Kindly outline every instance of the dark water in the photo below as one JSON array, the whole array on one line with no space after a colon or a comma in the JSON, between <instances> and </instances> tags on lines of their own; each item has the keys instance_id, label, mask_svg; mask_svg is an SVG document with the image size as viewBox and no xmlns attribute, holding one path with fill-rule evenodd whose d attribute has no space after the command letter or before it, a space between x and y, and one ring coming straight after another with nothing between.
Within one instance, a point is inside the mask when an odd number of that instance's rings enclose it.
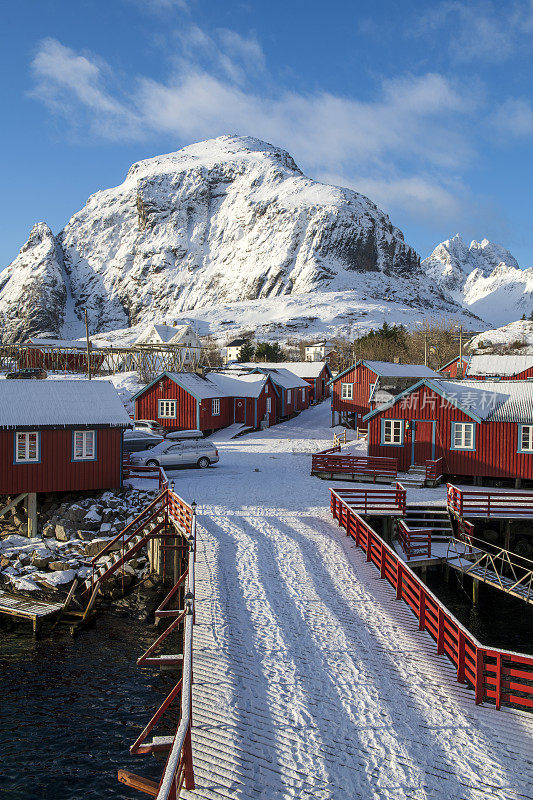
<instances>
[{"instance_id":1,"label":"dark water","mask_svg":"<svg viewBox=\"0 0 533 800\"><path fill-rule=\"evenodd\" d=\"M472 580L465 576L462 583L460 577L454 570L450 570L449 582L445 581L443 568L428 570L426 583L431 590L466 628L484 645L530 654L533 654L533 606L481 583L479 589L479 601L475 606L472 602Z\"/></svg>"},{"instance_id":2,"label":"dark water","mask_svg":"<svg viewBox=\"0 0 533 800\"><path fill-rule=\"evenodd\" d=\"M29 627L19 625L11 632L0 629L0 800L70 800L139 798L139 793L117 782L117 769L125 768L154 779L160 778L162 765L149 755L130 756L128 750L170 689L169 677L163 678L152 668L143 669L136 666L136 659L154 640L154 629L149 624L116 617L102 616L94 629L83 631L74 639L64 632L34 641Z\"/></svg>"}]
</instances>

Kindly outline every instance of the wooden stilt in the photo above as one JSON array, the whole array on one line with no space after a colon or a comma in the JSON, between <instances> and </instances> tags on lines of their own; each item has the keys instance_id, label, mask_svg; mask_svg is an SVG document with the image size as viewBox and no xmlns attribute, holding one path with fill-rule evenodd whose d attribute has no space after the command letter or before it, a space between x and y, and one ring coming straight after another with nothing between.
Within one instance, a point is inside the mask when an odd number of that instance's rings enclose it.
<instances>
[{"instance_id":1,"label":"wooden stilt","mask_svg":"<svg viewBox=\"0 0 533 800\"><path fill-rule=\"evenodd\" d=\"M479 599L479 582L477 579L473 579L472 594L473 603L477 606Z\"/></svg>"},{"instance_id":2,"label":"wooden stilt","mask_svg":"<svg viewBox=\"0 0 533 800\"><path fill-rule=\"evenodd\" d=\"M28 519L27 528L27 533L29 538L33 538L37 536L37 497L36 493L28 493L26 500L26 506Z\"/></svg>"}]
</instances>

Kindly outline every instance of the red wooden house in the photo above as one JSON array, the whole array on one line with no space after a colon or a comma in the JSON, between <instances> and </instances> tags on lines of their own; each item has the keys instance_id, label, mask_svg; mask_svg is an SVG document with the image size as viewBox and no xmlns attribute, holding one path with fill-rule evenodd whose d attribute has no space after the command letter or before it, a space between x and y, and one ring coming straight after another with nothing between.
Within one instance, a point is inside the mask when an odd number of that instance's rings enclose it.
<instances>
[{"instance_id":1,"label":"red wooden house","mask_svg":"<svg viewBox=\"0 0 533 800\"><path fill-rule=\"evenodd\" d=\"M339 374L331 381L332 391L332 414L333 422L345 423L355 428L361 426L364 415L374 408L386 402L421 378L441 377L438 373L423 365L394 363L366 360L361 360Z\"/></svg>"},{"instance_id":2,"label":"red wooden house","mask_svg":"<svg viewBox=\"0 0 533 800\"><path fill-rule=\"evenodd\" d=\"M71 341L56 339L30 338L27 343L27 347L20 351L17 359L19 368L29 367L34 368L43 368L48 371L87 372L87 346L85 341ZM104 354L99 352L98 348L91 345L90 356L91 371L96 374L101 368L104 360Z\"/></svg>"},{"instance_id":3,"label":"red wooden house","mask_svg":"<svg viewBox=\"0 0 533 800\"><path fill-rule=\"evenodd\" d=\"M467 356L457 357L448 362L438 370L444 378L460 379L464 378L469 361L469 357Z\"/></svg>"},{"instance_id":4,"label":"red wooden house","mask_svg":"<svg viewBox=\"0 0 533 800\"><path fill-rule=\"evenodd\" d=\"M298 377L287 368L283 367L270 368L266 368L261 364L256 367L252 374L261 373L269 376L275 388L277 399L277 413L278 419L286 419L309 407L309 400L310 388L308 383L303 379Z\"/></svg>"},{"instance_id":5,"label":"red wooden house","mask_svg":"<svg viewBox=\"0 0 533 800\"><path fill-rule=\"evenodd\" d=\"M466 372L466 378L474 380L522 380L533 379L533 356L527 355L474 355L470 358Z\"/></svg>"},{"instance_id":6,"label":"red wooden house","mask_svg":"<svg viewBox=\"0 0 533 800\"><path fill-rule=\"evenodd\" d=\"M207 434L237 422L241 422L252 427L259 427L262 421L269 425L278 421L276 390L268 375L229 375L213 372L204 377L195 373L176 373L164 372L133 397L135 405L135 419L152 419L170 430L198 429Z\"/></svg>"},{"instance_id":7,"label":"red wooden house","mask_svg":"<svg viewBox=\"0 0 533 800\"><path fill-rule=\"evenodd\" d=\"M315 403L330 396L330 382L332 375L331 369L329 363L325 361L302 361L298 362L270 362L262 363L248 362L234 367L234 369L241 369L253 370L259 367L264 370L279 369L285 369L302 379L309 385L309 403Z\"/></svg>"},{"instance_id":8,"label":"red wooden house","mask_svg":"<svg viewBox=\"0 0 533 800\"><path fill-rule=\"evenodd\" d=\"M29 381L25 380L2 380L0 384L0 493L5 494L92 490L100 490L120 487L122 483L122 431L132 424L113 385L107 381L63 380Z\"/></svg>"},{"instance_id":9,"label":"red wooden house","mask_svg":"<svg viewBox=\"0 0 533 800\"><path fill-rule=\"evenodd\" d=\"M366 415L365 420L368 424L369 456L397 457L400 470L406 470L412 465L425 465L427 460L442 459L442 474L446 476L467 476L495 478L533 479L533 382L489 382L438 380L428 379L420 381L385 404Z\"/></svg>"}]
</instances>

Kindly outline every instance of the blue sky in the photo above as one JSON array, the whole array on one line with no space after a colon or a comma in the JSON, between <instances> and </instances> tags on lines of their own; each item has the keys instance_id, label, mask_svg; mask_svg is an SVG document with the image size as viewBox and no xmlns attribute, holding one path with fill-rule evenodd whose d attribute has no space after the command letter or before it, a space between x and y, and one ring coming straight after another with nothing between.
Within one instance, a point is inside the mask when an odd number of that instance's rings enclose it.
<instances>
[{"instance_id":1,"label":"blue sky","mask_svg":"<svg viewBox=\"0 0 533 800\"><path fill-rule=\"evenodd\" d=\"M44 220L57 232L94 191L120 183L134 161L225 133L252 135L286 148L309 176L357 189L382 206L424 258L438 242L460 232L466 240L485 236L509 248L522 266L533 266L532 192L533 162L533 0L491 3L450 0L439 2L320 0L106 0L26 0L3 6L0 57L2 64L2 182L0 224L0 268L13 260L34 222Z\"/></svg>"}]
</instances>

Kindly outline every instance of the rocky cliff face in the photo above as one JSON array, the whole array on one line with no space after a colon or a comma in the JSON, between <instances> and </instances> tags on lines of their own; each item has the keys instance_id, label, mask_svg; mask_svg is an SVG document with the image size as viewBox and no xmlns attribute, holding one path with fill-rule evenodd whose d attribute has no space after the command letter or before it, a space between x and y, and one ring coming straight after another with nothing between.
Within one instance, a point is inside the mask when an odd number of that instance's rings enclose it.
<instances>
[{"instance_id":1,"label":"rocky cliff face","mask_svg":"<svg viewBox=\"0 0 533 800\"><path fill-rule=\"evenodd\" d=\"M480 242L472 241L468 247L458 234L452 238L438 245L430 256L422 262L422 267L448 298L462 305L475 314L496 325L503 325L517 319L524 313L528 316L533 309L533 268L521 269L515 259L508 250L485 239Z\"/></svg>"},{"instance_id":2,"label":"rocky cliff face","mask_svg":"<svg viewBox=\"0 0 533 800\"><path fill-rule=\"evenodd\" d=\"M55 336L60 334L63 323L67 298L67 291L61 247L57 244L49 227L41 222L33 226L28 240L10 266L0 273L0 320L3 328L2 337L4 341L20 341L33 334L48 332Z\"/></svg>"},{"instance_id":3,"label":"rocky cliff face","mask_svg":"<svg viewBox=\"0 0 533 800\"><path fill-rule=\"evenodd\" d=\"M92 332L109 330L216 304L309 293L322 290L356 289L362 276L420 280L419 255L403 241L403 235L371 201L355 192L315 182L304 176L286 151L249 137L224 136L132 165L122 186L95 193L54 240L46 224L37 225L17 259L3 273L0 288L0 312L4 314L7 335L15 339L41 329L59 334L64 323L72 331L87 306ZM17 319L21 298L27 310Z\"/></svg>"}]
</instances>

